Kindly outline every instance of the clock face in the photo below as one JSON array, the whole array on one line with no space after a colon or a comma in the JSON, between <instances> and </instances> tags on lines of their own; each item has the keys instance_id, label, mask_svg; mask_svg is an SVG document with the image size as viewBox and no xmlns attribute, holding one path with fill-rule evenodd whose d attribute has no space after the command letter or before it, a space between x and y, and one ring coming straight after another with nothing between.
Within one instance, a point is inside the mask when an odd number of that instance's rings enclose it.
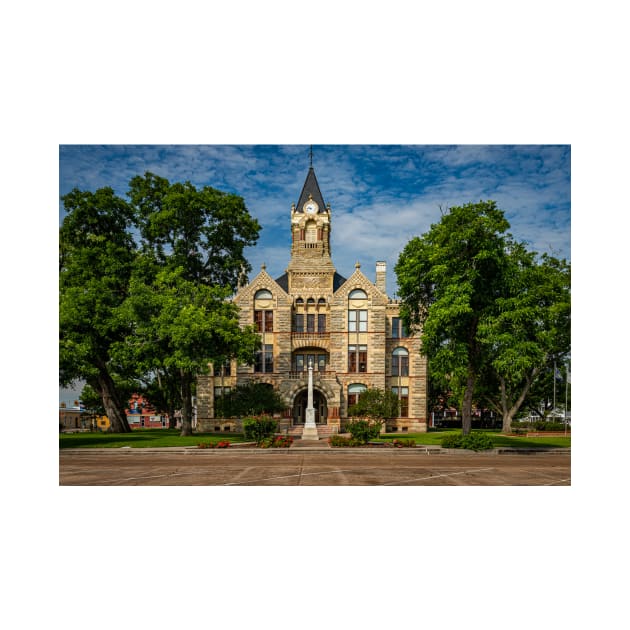
<instances>
[{"instance_id":1,"label":"clock face","mask_svg":"<svg viewBox=\"0 0 630 630\"><path fill-rule=\"evenodd\" d=\"M317 205L313 202L309 202L305 205L305 209L306 213L310 214L314 214L317 210Z\"/></svg>"}]
</instances>

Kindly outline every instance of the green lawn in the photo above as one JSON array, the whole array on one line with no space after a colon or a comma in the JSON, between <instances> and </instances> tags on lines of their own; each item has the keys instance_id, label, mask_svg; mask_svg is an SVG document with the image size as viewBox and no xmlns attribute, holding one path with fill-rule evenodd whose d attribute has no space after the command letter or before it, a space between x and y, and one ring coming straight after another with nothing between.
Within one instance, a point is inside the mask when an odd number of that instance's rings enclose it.
<instances>
[{"instance_id":1,"label":"green lawn","mask_svg":"<svg viewBox=\"0 0 630 630\"><path fill-rule=\"evenodd\" d=\"M546 437L504 436L500 432L489 430L483 430L479 432L487 433L491 437L494 447L511 447L532 448L536 447L545 448L570 448L571 444L571 440L570 435L563 437L552 436ZM417 445L431 445L440 446L442 438L449 434L461 432L458 428L448 430L430 430L426 433L398 433L382 434L378 441L391 441L394 439L414 439Z\"/></svg>"},{"instance_id":2,"label":"green lawn","mask_svg":"<svg viewBox=\"0 0 630 630\"><path fill-rule=\"evenodd\" d=\"M129 446L135 448L196 446L201 442L217 442L221 441L240 442L244 441L243 434L227 434L197 433L189 437L181 437L179 429L138 429L126 434L104 433L83 433L59 434L59 448L117 448Z\"/></svg>"},{"instance_id":3,"label":"green lawn","mask_svg":"<svg viewBox=\"0 0 630 630\"><path fill-rule=\"evenodd\" d=\"M201 442L217 442L225 440L232 442L244 442L244 435L236 433L229 434L198 433L188 437L180 437L180 430L160 429L138 429L126 434L102 433L85 433L59 434L59 448L117 448L129 446L135 448L196 446ZM571 437L519 437L505 436L495 431L488 431L495 447L550 448L571 448ZM378 441L391 441L395 439L414 439L417 445L432 445L439 446L444 435L459 432L458 428L448 430L431 430L426 433L394 433L381 435Z\"/></svg>"}]
</instances>

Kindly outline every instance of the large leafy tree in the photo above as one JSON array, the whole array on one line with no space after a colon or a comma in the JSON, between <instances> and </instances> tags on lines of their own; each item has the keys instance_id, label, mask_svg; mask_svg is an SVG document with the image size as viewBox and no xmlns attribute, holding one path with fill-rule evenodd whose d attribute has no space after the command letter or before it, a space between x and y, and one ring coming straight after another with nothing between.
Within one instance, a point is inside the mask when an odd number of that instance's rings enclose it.
<instances>
[{"instance_id":1,"label":"large leafy tree","mask_svg":"<svg viewBox=\"0 0 630 630\"><path fill-rule=\"evenodd\" d=\"M130 282L131 292L126 304L128 319L134 323L133 334L117 346L118 355L126 361L137 360L144 370L175 375L182 404L182 435L192 435L192 395L197 374L206 372L209 363L217 356L233 356L242 362L252 362L260 339L252 328L241 329L238 322L237 307L228 300L230 289L205 285L185 279L181 268L171 269L160 268L150 283L144 275L134 274Z\"/></svg>"},{"instance_id":2,"label":"large leafy tree","mask_svg":"<svg viewBox=\"0 0 630 630\"><path fill-rule=\"evenodd\" d=\"M113 376L121 371L112 359L111 351L114 344L129 335L129 325L120 316L119 308L128 295L128 288L135 255L135 245L129 229L134 213L128 203L116 196L111 188L102 188L93 193L75 189L62 198L67 214L60 229L59 324L60 328L59 381L63 387L83 379L97 392L114 431L125 432L130 430L124 410L125 401L116 388Z\"/></svg>"},{"instance_id":3,"label":"large leafy tree","mask_svg":"<svg viewBox=\"0 0 630 630\"><path fill-rule=\"evenodd\" d=\"M259 340L251 329L240 330L235 307L227 302L228 297L246 280L250 266L244 255L245 247L255 245L261 225L249 214L242 198L236 195L224 193L208 186L198 189L189 182L172 184L166 179L151 173L131 179L128 195L135 209L142 250L133 280L132 295L129 304L136 329L130 344L132 354L145 368L160 374L166 389L178 391L182 404L182 435L191 434L192 395L196 374L207 369L207 364L234 358L250 363Z\"/></svg>"},{"instance_id":4,"label":"large leafy tree","mask_svg":"<svg viewBox=\"0 0 630 630\"><path fill-rule=\"evenodd\" d=\"M184 278L208 285L227 287L233 290L246 281L250 266L244 255L244 248L256 244L261 225L249 213L242 198L238 195L225 193L208 186L198 189L189 182L172 184L166 179L148 172L143 176L136 176L131 180L128 194L137 212L138 225L145 251L151 251L156 261L164 267L181 269Z\"/></svg>"},{"instance_id":5,"label":"large leafy tree","mask_svg":"<svg viewBox=\"0 0 630 630\"><path fill-rule=\"evenodd\" d=\"M482 321L480 327L480 338L491 358L486 367L485 399L503 415L503 431L510 432L512 420L521 408L534 384L553 369L554 364L561 365L570 352L570 267L567 262L544 254L540 259L520 245L515 245L510 249L508 260L509 265L503 294L496 299L497 311Z\"/></svg>"},{"instance_id":6,"label":"large leafy tree","mask_svg":"<svg viewBox=\"0 0 630 630\"><path fill-rule=\"evenodd\" d=\"M488 360L487 346L483 344L479 334L480 323L497 311L497 297L502 296L506 274L506 247L510 239L506 232L510 225L492 200L450 208L424 236L414 238L406 245L395 267L401 300L401 315L409 329L421 329L422 350L429 358L431 373L446 383L448 377L454 382L460 383L463 389L462 414L462 433L469 434L472 423L472 409L475 387L484 366Z\"/></svg>"}]
</instances>

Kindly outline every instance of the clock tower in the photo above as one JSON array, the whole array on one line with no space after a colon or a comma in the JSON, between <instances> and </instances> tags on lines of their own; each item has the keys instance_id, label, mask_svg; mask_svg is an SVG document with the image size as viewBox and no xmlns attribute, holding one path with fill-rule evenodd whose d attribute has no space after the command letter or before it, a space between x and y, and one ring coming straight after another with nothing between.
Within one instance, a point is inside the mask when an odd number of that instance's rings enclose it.
<instances>
[{"instance_id":1,"label":"clock tower","mask_svg":"<svg viewBox=\"0 0 630 630\"><path fill-rule=\"evenodd\" d=\"M331 213L330 206L325 204L312 166L311 164L297 204L291 206L291 229L292 237L291 260L287 269L289 291L297 290L308 294L312 291L323 293L332 293L335 276L335 270L331 258L330 242L331 224Z\"/></svg>"}]
</instances>

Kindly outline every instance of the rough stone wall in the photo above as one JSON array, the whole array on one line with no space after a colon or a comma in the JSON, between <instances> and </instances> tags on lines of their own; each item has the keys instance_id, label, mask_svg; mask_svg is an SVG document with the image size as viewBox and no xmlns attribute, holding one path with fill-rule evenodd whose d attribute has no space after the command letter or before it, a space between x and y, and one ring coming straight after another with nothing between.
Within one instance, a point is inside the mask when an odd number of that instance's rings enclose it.
<instances>
[{"instance_id":1,"label":"rough stone wall","mask_svg":"<svg viewBox=\"0 0 630 630\"><path fill-rule=\"evenodd\" d=\"M254 373L254 366L232 365L232 376L222 379L220 384L231 387L253 380L272 384L284 398L287 408L278 418L281 430L288 429L292 423L292 406L296 396L306 388L306 375L292 374L293 365L292 358L296 350L314 348L328 352L327 374L314 376L314 387L323 393L327 399L328 423L340 428L347 419L347 393L349 385L359 383L371 388L387 389L396 386L409 387L409 417L396 419L387 424L401 431L427 431L427 361L420 353L419 337L392 339L392 318L399 315L399 306L385 295L384 268L377 267L376 285L369 281L357 265L355 271L336 293L332 292L335 269L329 255L328 240L328 224L321 226L325 242L305 243L299 240L300 225L294 226L292 256L288 269L288 295L263 269L251 283L240 291L234 299L239 308L239 321L242 326L254 324L254 309L273 310L274 332L265 334L265 343L274 345L274 374ZM298 296L306 303L311 296L317 304L321 297L326 302L310 310L300 306L300 312L327 313L327 331L325 335L294 334L291 329ZM214 388L219 385L219 377L211 374L198 380L198 422L200 430L212 430L205 427L228 426L229 420L213 420ZM367 345L367 372L348 372L348 346L352 344ZM409 377L391 377L391 358L393 350L400 345L409 350ZM368 311L367 331L348 332L348 308ZM254 296L259 289L268 289L274 299L255 303ZM349 301L349 293L355 289L362 289L368 295L365 301Z\"/></svg>"}]
</instances>

